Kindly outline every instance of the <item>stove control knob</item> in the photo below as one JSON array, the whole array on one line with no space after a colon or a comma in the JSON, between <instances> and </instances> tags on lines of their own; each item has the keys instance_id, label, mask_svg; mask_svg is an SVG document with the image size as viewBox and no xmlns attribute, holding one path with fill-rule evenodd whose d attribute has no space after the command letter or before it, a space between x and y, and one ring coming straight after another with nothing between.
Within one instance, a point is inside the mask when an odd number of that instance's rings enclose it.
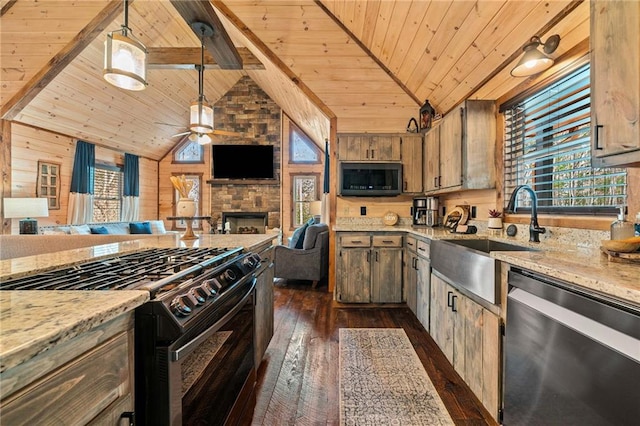
<instances>
[{"instance_id":1,"label":"stove control knob","mask_svg":"<svg viewBox=\"0 0 640 426\"><path fill-rule=\"evenodd\" d=\"M200 287L194 287L196 288L192 288L189 292L189 295L191 299L195 305L200 305L205 303L207 296L207 295L204 290Z\"/></svg>"},{"instance_id":2,"label":"stove control knob","mask_svg":"<svg viewBox=\"0 0 640 426\"><path fill-rule=\"evenodd\" d=\"M186 296L176 296L172 301L170 305L171 311L177 316L188 316L192 311L191 307L188 305Z\"/></svg>"},{"instance_id":3,"label":"stove control knob","mask_svg":"<svg viewBox=\"0 0 640 426\"><path fill-rule=\"evenodd\" d=\"M232 283L236 278L236 274L230 269L226 269L228 270L225 270L222 276L223 280L227 283Z\"/></svg>"},{"instance_id":4,"label":"stove control knob","mask_svg":"<svg viewBox=\"0 0 640 426\"><path fill-rule=\"evenodd\" d=\"M206 296L207 297L213 297L216 295L217 291L217 285L214 289L211 282L209 281L204 281L199 288Z\"/></svg>"}]
</instances>

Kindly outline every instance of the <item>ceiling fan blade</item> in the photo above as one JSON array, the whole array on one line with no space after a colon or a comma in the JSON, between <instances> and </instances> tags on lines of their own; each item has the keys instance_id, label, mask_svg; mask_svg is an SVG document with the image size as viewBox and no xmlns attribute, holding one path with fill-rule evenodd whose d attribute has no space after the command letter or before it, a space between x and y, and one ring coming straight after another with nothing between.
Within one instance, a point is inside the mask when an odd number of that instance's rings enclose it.
<instances>
[{"instance_id":1,"label":"ceiling fan blade","mask_svg":"<svg viewBox=\"0 0 640 426\"><path fill-rule=\"evenodd\" d=\"M214 130L210 133L214 135L233 136L238 136L240 137L244 135L241 133L223 130Z\"/></svg>"},{"instance_id":2,"label":"ceiling fan blade","mask_svg":"<svg viewBox=\"0 0 640 426\"><path fill-rule=\"evenodd\" d=\"M154 122L154 124L163 125L174 127L186 127L183 125L179 125L170 123L160 122Z\"/></svg>"},{"instance_id":3,"label":"ceiling fan blade","mask_svg":"<svg viewBox=\"0 0 640 426\"><path fill-rule=\"evenodd\" d=\"M171 138L177 137L179 136L183 136L191 133L191 131L187 131L185 132L184 132L172 135Z\"/></svg>"}]
</instances>

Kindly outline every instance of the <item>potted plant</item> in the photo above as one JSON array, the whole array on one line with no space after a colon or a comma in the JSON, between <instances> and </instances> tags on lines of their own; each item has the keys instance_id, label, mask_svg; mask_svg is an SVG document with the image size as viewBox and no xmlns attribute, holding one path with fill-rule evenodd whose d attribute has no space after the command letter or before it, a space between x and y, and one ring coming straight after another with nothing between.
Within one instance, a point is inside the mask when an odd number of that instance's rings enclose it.
<instances>
[{"instance_id":1,"label":"potted plant","mask_svg":"<svg viewBox=\"0 0 640 426\"><path fill-rule=\"evenodd\" d=\"M489 211L488 228L491 229L502 229L502 212L497 210L491 209Z\"/></svg>"}]
</instances>

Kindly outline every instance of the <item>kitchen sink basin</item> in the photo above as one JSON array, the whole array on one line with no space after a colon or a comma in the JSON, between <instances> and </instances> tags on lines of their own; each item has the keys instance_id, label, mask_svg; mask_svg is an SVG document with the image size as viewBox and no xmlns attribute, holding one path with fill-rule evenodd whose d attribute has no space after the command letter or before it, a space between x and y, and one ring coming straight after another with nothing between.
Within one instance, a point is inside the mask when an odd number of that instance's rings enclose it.
<instances>
[{"instance_id":1,"label":"kitchen sink basin","mask_svg":"<svg viewBox=\"0 0 640 426\"><path fill-rule=\"evenodd\" d=\"M485 239L445 239L444 241L465 247L485 253L489 253L493 251L535 251L535 249L502 242Z\"/></svg>"},{"instance_id":2,"label":"kitchen sink basin","mask_svg":"<svg viewBox=\"0 0 640 426\"><path fill-rule=\"evenodd\" d=\"M500 278L500 262L490 256L491 251L532 251L536 249L485 239L445 239L445 240L432 240L430 250L431 266L435 273L454 286L470 292L492 304L496 304L499 300Z\"/></svg>"}]
</instances>

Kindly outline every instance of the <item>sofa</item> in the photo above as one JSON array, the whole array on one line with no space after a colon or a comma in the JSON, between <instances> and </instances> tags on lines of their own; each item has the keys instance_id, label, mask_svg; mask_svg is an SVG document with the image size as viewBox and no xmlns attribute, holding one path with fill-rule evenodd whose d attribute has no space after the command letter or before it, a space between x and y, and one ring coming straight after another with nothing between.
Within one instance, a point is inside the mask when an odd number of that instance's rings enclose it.
<instances>
[{"instance_id":1,"label":"sofa","mask_svg":"<svg viewBox=\"0 0 640 426\"><path fill-rule=\"evenodd\" d=\"M329 230L328 225L323 223L309 225L305 231L303 237L303 242L301 248L290 247L282 245L275 246L274 251L274 276L278 278L313 281L311 286L315 288L319 281L328 275ZM296 242L291 242L294 247Z\"/></svg>"},{"instance_id":2,"label":"sofa","mask_svg":"<svg viewBox=\"0 0 640 426\"><path fill-rule=\"evenodd\" d=\"M39 227L39 235L0 235L0 260L10 259L94 246L138 239L148 237L154 237L160 234L177 233L173 231L165 231L162 221L142 221L135 222L136 226L132 228L129 222L95 223L80 225L48 225ZM145 232L143 233L131 233L132 229L136 232ZM143 224L149 222L148 226Z\"/></svg>"}]
</instances>

